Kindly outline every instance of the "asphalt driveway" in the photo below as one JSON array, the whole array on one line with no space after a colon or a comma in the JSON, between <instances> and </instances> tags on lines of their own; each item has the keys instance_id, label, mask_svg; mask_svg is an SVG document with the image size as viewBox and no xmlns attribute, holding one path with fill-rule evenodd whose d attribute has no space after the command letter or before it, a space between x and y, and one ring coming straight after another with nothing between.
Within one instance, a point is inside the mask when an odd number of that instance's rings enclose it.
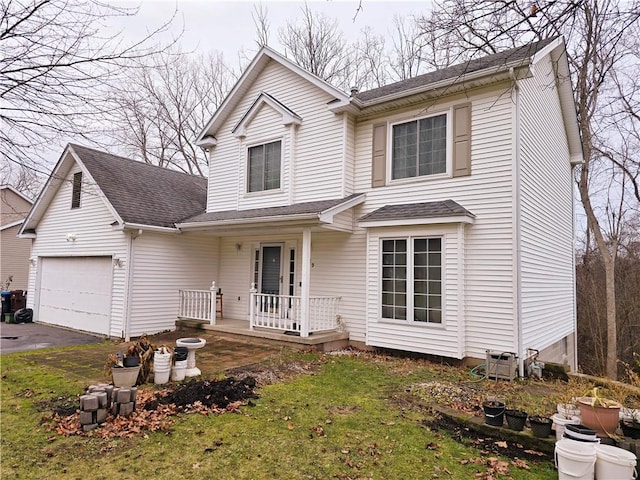
<instances>
[{"instance_id":1,"label":"asphalt driveway","mask_svg":"<svg viewBox=\"0 0 640 480\"><path fill-rule=\"evenodd\" d=\"M0 348L0 354L34 350L43 348L69 346L92 344L98 344L104 342L104 337L83 333L39 323L33 323L11 324L4 322L0 322L0 335L1 339Z\"/></svg>"}]
</instances>

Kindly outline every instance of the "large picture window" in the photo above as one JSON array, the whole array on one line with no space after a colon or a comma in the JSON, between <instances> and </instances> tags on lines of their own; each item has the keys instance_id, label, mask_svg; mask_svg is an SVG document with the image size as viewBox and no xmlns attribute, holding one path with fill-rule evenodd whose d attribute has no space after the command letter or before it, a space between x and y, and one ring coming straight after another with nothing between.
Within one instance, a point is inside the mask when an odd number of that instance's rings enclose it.
<instances>
[{"instance_id":1,"label":"large picture window","mask_svg":"<svg viewBox=\"0 0 640 480\"><path fill-rule=\"evenodd\" d=\"M436 174L446 173L447 143L447 114L439 115L399 124L393 125L392 132L392 179L399 179Z\"/></svg>"},{"instance_id":2,"label":"large picture window","mask_svg":"<svg viewBox=\"0 0 640 480\"><path fill-rule=\"evenodd\" d=\"M431 323L442 323L442 238L410 238L386 239L382 241L382 318L389 319Z\"/></svg>"},{"instance_id":3,"label":"large picture window","mask_svg":"<svg viewBox=\"0 0 640 480\"><path fill-rule=\"evenodd\" d=\"M277 141L261 145L250 147L248 150L248 192L255 192L276 189L280 188L281 164L281 141Z\"/></svg>"}]
</instances>

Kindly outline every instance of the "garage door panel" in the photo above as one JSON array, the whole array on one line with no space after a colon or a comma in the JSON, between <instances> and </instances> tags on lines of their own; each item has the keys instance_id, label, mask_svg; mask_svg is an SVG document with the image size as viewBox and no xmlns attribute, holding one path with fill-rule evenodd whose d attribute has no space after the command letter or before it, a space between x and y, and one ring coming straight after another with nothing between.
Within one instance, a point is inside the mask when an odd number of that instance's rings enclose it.
<instances>
[{"instance_id":1,"label":"garage door panel","mask_svg":"<svg viewBox=\"0 0 640 480\"><path fill-rule=\"evenodd\" d=\"M92 332L108 335L110 317L112 281L112 262L110 257L64 257L62 258L42 258L42 264L38 316L39 321Z\"/></svg>"}]
</instances>

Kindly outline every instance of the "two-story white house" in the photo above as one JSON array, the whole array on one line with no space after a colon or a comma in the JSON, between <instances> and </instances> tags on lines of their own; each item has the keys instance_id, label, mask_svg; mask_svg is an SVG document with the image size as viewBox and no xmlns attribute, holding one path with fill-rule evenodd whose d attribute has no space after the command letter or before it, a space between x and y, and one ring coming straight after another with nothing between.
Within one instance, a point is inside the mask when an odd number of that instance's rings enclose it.
<instances>
[{"instance_id":1,"label":"two-story white house","mask_svg":"<svg viewBox=\"0 0 640 480\"><path fill-rule=\"evenodd\" d=\"M59 244L57 251L46 239L46 217L57 196L66 195L63 205L73 200L73 172L84 171L95 194L88 201L102 202L101 228L109 228L122 244L112 265L109 334L127 337L142 334L138 325L153 329L173 328L176 316L212 321L214 329L234 320L252 332L286 332L303 338L338 329L354 344L410 351L460 359L485 357L486 350L516 353L522 360L530 347L541 351L541 359L575 362L575 305L572 167L583 159L563 39L555 38L496 54L369 91L344 94L267 47L261 49L196 141L208 152L210 165L205 208L188 216L179 208L165 226L126 221L115 204L118 193L103 194L102 181L93 178L82 157L91 153L76 146L69 147L57 165L69 182L40 196L22 231L35 239L31 286L36 292L43 287L38 265L69 254L88 256L74 241ZM223 295L221 312L208 289L212 280ZM140 310L156 315L154 322L142 322L135 317ZM187 268L200 283L178 284L170 279L187 279ZM57 223L72 210L64 206L49 223ZM121 194L135 202L123 176ZM38 321L51 321L38 315L38 294L31 297ZM161 287L163 282L182 291L180 302L176 292ZM187 245L195 246L188 262L184 259ZM101 256L109 258L109 246L103 245Z\"/></svg>"}]
</instances>

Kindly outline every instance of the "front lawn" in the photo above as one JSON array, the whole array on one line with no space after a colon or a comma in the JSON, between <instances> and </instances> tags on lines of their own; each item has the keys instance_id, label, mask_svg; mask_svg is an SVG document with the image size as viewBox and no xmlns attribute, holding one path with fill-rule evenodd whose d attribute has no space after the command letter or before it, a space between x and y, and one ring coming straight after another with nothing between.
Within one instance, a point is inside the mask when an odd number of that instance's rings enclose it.
<instances>
[{"instance_id":1,"label":"front lawn","mask_svg":"<svg viewBox=\"0 0 640 480\"><path fill-rule=\"evenodd\" d=\"M555 384L541 384L546 394L536 399L530 387L518 390L514 382L473 381L466 370L442 366L422 360L397 358L383 355L325 355L283 351L280 358L270 360L243 373L255 376L262 385L257 391L259 397L240 407L240 412L219 414L183 413L175 417L168 432L141 432L129 438L100 438L98 433L64 436L52 429L51 410L72 402L88 386L80 380L60 375L38 364L36 355L11 354L2 356L1 408L1 461L3 478L64 479L212 478L221 479L420 479L437 478L460 479L557 479L557 473L548 457L522 453L521 457L495 455L508 445L499 438L476 439L436 427L439 423L427 404L434 399L447 404L461 401L433 385L466 385L481 399L484 395L505 392L530 404L552 405L556 398L549 393L557 392ZM138 388L154 390L153 384Z\"/></svg>"}]
</instances>

